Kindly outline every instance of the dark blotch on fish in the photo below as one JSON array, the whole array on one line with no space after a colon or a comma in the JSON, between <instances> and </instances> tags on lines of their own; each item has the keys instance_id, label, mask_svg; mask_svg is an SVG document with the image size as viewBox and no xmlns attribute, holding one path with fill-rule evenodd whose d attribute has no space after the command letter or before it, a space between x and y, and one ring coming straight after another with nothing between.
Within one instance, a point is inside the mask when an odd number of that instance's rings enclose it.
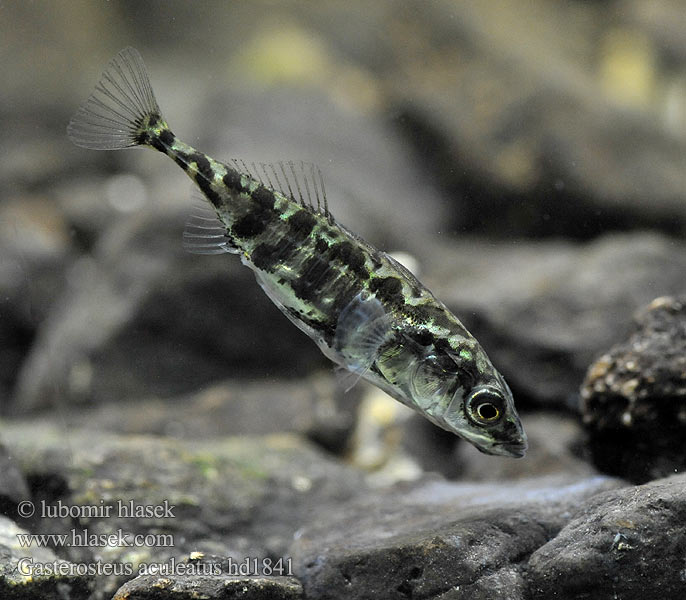
<instances>
[{"instance_id":1,"label":"dark blotch on fish","mask_svg":"<svg viewBox=\"0 0 686 600\"><path fill-rule=\"evenodd\" d=\"M195 180L197 184L206 196L215 207L220 207L222 203L221 197L216 193L211 184L214 178L214 173L210 161L201 153L197 152L191 154L186 157L189 163L196 163L197 173Z\"/></svg>"},{"instance_id":2,"label":"dark blotch on fish","mask_svg":"<svg viewBox=\"0 0 686 600\"><path fill-rule=\"evenodd\" d=\"M241 184L241 175L236 171L232 169L228 168L227 173L224 175L223 180L224 185L230 190L234 190L238 192L245 191Z\"/></svg>"},{"instance_id":3,"label":"dark blotch on fish","mask_svg":"<svg viewBox=\"0 0 686 600\"><path fill-rule=\"evenodd\" d=\"M316 223L315 217L306 210L301 209L290 216L287 220L289 224L292 237L295 241L302 242L309 236Z\"/></svg>"},{"instance_id":4,"label":"dark blotch on fish","mask_svg":"<svg viewBox=\"0 0 686 600\"><path fill-rule=\"evenodd\" d=\"M175 137L173 133L168 129L164 129L159 136L161 141L168 146L172 146L175 141Z\"/></svg>"},{"instance_id":5,"label":"dark blotch on fish","mask_svg":"<svg viewBox=\"0 0 686 600\"><path fill-rule=\"evenodd\" d=\"M155 135L149 135L149 143L152 147L161 152L165 153L168 151L166 146L161 142L159 136Z\"/></svg>"},{"instance_id":6,"label":"dark blotch on fish","mask_svg":"<svg viewBox=\"0 0 686 600\"><path fill-rule=\"evenodd\" d=\"M330 248L330 255L332 259L337 259L347 266L354 273L363 279L369 278L369 274L365 267L365 257L361 248L353 246L348 240L334 245Z\"/></svg>"},{"instance_id":7,"label":"dark blotch on fish","mask_svg":"<svg viewBox=\"0 0 686 600\"><path fill-rule=\"evenodd\" d=\"M421 329L416 331L409 334L411 338L415 341L420 345L426 347L434 344L435 336L429 331L425 329Z\"/></svg>"},{"instance_id":8,"label":"dark blotch on fish","mask_svg":"<svg viewBox=\"0 0 686 600\"><path fill-rule=\"evenodd\" d=\"M273 210L275 203L275 198L273 193L263 185L261 185L252 193L252 199L264 210Z\"/></svg>"},{"instance_id":9,"label":"dark blotch on fish","mask_svg":"<svg viewBox=\"0 0 686 600\"><path fill-rule=\"evenodd\" d=\"M275 216L274 212L275 202L274 194L262 185L251 195L254 202L252 210L238 220L232 228L232 233L239 237L248 238L256 236L263 232L268 226L270 222L274 221Z\"/></svg>"},{"instance_id":10,"label":"dark blotch on fish","mask_svg":"<svg viewBox=\"0 0 686 600\"><path fill-rule=\"evenodd\" d=\"M196 182L211 203L216 207L222 206L222 200L219 194L214 191L211 186L211 182L212 181L200 176L196 176Z\"/></svg>"},{"instance_id":11,"label":"dark blotch on fish","mask_svg":"<svg viewBox=\"0 0 686 600\"><path fill-rule=\"evenodd\" d=\"M404 304L404 300L402 292L402 284L400 280L394 277L386 277L382 278L375 278L370 281L369 286L372 292L374 292L378 298L391 304Z\"/></svg>"},{"instance_id":12,"label":"dark blotch on fish","mask_svg":"<svg viewBox=\"0 0 686 600\"><path fill-rule=\"evenodd\" d=\"M250 238L258 235L266 229L270 219L269 215L265 215L262 210L257 210L250 212L239 219L236 222L231 228L232 235L241 238Z\"/></svg>"},{"instance_id":13,"label":"dark blotch on fish","mask_svg":"<svg viewBox=\"0 0 686 600\"><path fill-rule=\"evenodd\" d=\"M212 169L211 164L207 157L201 153L197 152L189 155L189 160L196 163L198 172L211 181L212 181L214 177L214 173Z\"/></svg>"},{"instance_id":14,"label":"dark blotch on fish","mask_svg":"<svg viewBox=\"0 0 686 600\"><path fill-rule=\"evenodd\" d=\"M338 275L337 271L331 268L330 264L320 256L316 255L307 259L303 265L302 273L292 284L292 288L297 297L306 301L311 301L315 300L318 293L325 285Z\"/></svg>"},{"instance_id":15,"label":"dark blotch on fish","mask_svg":"<svg viewBox=\"0 0 686 600\"><path fill-rule=\"evenodd\" d=\"M322 238L318 238L316 241L315 246L315 251L320 254L323 254L327 249L328 251L329 245L326 240Z\"/></svg>"},{"instance_id":16,"label":"dark blotch on fish","mask_svg":"<svg viewBox=\"0 0 686 600\"><path fill-rule=\"evenodd\" d=\"M452 347L447 340L443 338L440 338L433 341L437 351L442 352L447 352L452 351Z\"/></svg>"},{"instance_id":17,"label":"dark blotch on fish","mask_svg":"<svg viewBox=\"0 0 686 600\"><path fill-rule=\"evenodd\" d=\"M282 244L285 242L277 242L276 244L262 243L255 247L249 258L256 267L265 271L272 272L279 259L279 255L283 251Z\"/></svg>"}]
</instances>

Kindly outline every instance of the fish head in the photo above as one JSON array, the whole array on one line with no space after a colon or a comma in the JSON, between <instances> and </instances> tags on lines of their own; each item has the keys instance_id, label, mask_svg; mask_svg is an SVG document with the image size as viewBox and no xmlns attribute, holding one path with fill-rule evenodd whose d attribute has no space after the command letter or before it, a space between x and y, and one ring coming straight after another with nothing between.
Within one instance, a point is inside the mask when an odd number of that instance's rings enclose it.
<instances>
[{"instance_id":1,"label":"fish head","mask_svg":"<svg viewBox=\"0 0 686 600\"><path fill-rule=\"evenodd\" d=\"M493 367L481 348L476 346L471 352L458 354L449 350L446 354L458 369L444 368L438 369L434 366L442 361L436 357L423 361L413 370L411 392L413 400L434 423L468 441L486 454L515 457L524 457L528 446L527 438L516 410L511 390L500 373Z\"/></svg>"}]
</instances>

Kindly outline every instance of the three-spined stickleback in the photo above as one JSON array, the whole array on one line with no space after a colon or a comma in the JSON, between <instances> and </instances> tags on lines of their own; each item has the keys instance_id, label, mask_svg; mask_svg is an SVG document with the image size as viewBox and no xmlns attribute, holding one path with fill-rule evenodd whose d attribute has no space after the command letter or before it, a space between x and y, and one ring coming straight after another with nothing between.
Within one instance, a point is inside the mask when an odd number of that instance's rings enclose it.
<instances>
[{"instance_id":1,"label":"three-spined stickleback","mask_svg":"<svg viewBox=\"0 0 686 600\"><path fill-rule=\"evenodd\" d=\"M67 134L76 145L91 149L112 150L140 146L152 148L172 158L198 186L212 210L212 220L202 217L185 236L194 249L210 253L238 253L243 263L253 270L262 289L293 323L310 336L329 359L375 385L442 428L461 436L485 453L521 457L528 446L509 388L482 348L459 320L403 266L338 223L330 213L319 171L298 175L290 162L251 170L239 161L219 162L183 142L171 131L158 106L142 59L136 49L126 48L111 61L92 94L72 118Z\"/></svg>"}]
</instances>

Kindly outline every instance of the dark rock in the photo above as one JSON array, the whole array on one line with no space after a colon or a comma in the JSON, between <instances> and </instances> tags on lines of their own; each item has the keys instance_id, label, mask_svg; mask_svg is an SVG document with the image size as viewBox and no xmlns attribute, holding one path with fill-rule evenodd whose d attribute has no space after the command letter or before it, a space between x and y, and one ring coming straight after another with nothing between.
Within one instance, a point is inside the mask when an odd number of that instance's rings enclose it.
<instances>
[{"instance_id":1,"label":"dark rock","mask_svg":"<svg viewBox=\"0 0 686 600\"><path fill-rule=\"evenodd\" d=\"M627 340L614 346L590 367L582 388L584 423L590 437L590 449L595 463L601 470L639 482L666 476L686 468L686 457L683 451L683 442L686 437L686 297L660 297L637 314L634 331Z\"/></svg>"},{"instance_id":2,"label":"dark rock","mask_svg":"<svg viewBox=\"0 0 686 600\"><path fill-rule=\"evenodd\" d=\"M426 273L423 280L465 323L482 344L513 389L519 408L528 401L577 409L577 394L588 365L610 344L622 339L626 334L630 317L638 308L651 301L657 294L678 294L684 291L686 271L686 245L656 234L637 233L605 236L583 247L559 242L477 244L475 240L453 242L439 246L428 245L420 258Z\"/></svg>"},{"instance_id":3,"label":"dark rock","mask_svg":"<svg viewBox=\"0 0 686 600\"><path fill-rule=\"evenodd\" d=\"M22 195L4 200L0 208L0 415L8 410L9 398L22 362L29 352L34 336L48 313L55 298L65 286L67 265L71 259L71 244L67 224L61 214L47 198Z\"/></svg>"},{"instance_id":4,"label":"dark rock","mask_svg":"<svg viewBox=\"0 0 686 600\"><path fill-rule=\"evenodd\" d=\"M254 381L232 380L213 385L194 393L170 399L150 398L89 406L68 406L59 408L59 419L75 428L131 434L152 434L191 440L216 438L232 435L261 435L280 432L300 433L333 452L341 453L345 448L355 422L355 412L359 402L359 387L344 395L332 376L323 374L300 380Z\"/></svg>"},{"instance_id":5,"label":"dark rock","mask_svg":"<svg viewBox=\"0 0 686 600\"><path fill-rule=\"evenodd\" d=\"M572 510L587 498L619 483L600 477L578 480L558 477L522 480L505 485L494 483L450 483L442 481L424 481L362 498L348 504L335 514L323 512L298 534L291 551L294 558L294 572L303 583L306 596L321 599L344 598L348 599L420 597L425 598L469 598L508 599L524 597L527 588L520 572L529 555L552 538L568 522Z\"/></svg>"},{"instance_id":6,"label":"dark rock","mask_svg":"<svg viewBox=\"0 0 686 600\"><path fill-rule=\"evenodd\" d=\"M63 600L67 598L74 600L91 598L92 577L87 574L79 574L87 566L74 564L58 558L50 548L21 545L20 536L29 534L7 518L0 515L0 597L15 600Z\"/></svg>"},{"instance_id":7,"label":"dark rock","mask_svg":"<svg viewBox=\"0 0 686 600\"><path fill-rule=\"evenodd\" d=\"M296 600L302 597L302 587L298 580L288 576L262 575L242 576L228 573L230 566L238 569L241 565L231 563L229 559L216 556L206 556L196 552L191 558L178 563L170 562L159 567L160 571L156 574L141 575L123 585L114 596L112 600L153 600L163 598L171 600L193 600L201 597L208 600L229 600L233 599L254 600Z\"/></svg>"},{"instance_id":8,"label":"dark rock","mask_svg":"<svg viewBox=\"0 0 686 600\"><path fill-rule=\"evenodd\" d=\"M657 600L682 598L686 592L686 573L684 569L684 551L686 547L683 524L686 520L686 475L679 475L640 486L610 491L592 498L579 508L566 526L550 541L534 552L529 560L526 576L530 586L531 598L539 599L558 598L592 599L603 598L621 598L625 600Z\"/></svg>"},{"instance_id":9,"label":"dark rock","mask_svg":"<svg viewBox=\"0 0 686 600\"><path fill-rule=\"evenodd\" d=\"M296 600L302 597L302 587L295 579L278 577L237 577L212 575L208 576L179 576L174 577L166 576L140 576L122 586L112 600L193 600L200 598L211 600Z\"/></svg>"},{"instance_id":10,"label":"dark rock","mask_svg":"<svg viewBox=\"0 0 686 600\"><path fill-rule=\"evenodd\" d=\"M202 551L242 560L246 557L288 558L287 551L295 531L305 523L315 508L325 506L332 512L366 488L361 475L326 458L299 437L286 434L258 437L231 437L214 440L187 442L150 436L120 436L104 433L93 434L89 429L65 431L34 419L26 423L10 422L3 427L4 438L29 482L34 506L102 506L111 507L109 517L104 513L90 516L35 518L26 521L26 527L35 533L55 533L101 535L118 534L168 536L157 542L135 547L118 544L104 549L96 544L81 548L59 548L62 557L77 562L91 562L104 551L109 561L133 566L134 571L140 564L163 563L181 554ZM173 506L171 513L131 518L119 506L128 507L132 501L135 506ZM113 593L127 578L118 577L99 581L98 588Z\"/></svg>"}]
</instances>

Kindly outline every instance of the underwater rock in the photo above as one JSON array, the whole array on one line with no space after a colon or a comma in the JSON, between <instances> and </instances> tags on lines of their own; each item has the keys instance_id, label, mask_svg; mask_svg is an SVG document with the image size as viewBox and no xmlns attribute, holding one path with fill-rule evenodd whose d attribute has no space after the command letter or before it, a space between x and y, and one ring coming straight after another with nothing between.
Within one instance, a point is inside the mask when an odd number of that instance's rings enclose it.
<instances>
[{"instance_id":1,"label":"underwater rock","mask_svg":"<svg viewBox=\"0 0 686 600\"><path fill-rule=\"evenodd\" d=\"M476 240L458 241L427 247L419 259L426 272L423 278L428 287L454 311L481 343L512 389L519 409L528 403L563 406L577 410L578 391L589 364L612 343L625 337L631 315L654 298L657 291L662 294L680 294L683 290L686 271L686 245L668 237L652 233L608 234L583 246L562 242L530 242L477 244Z\"/></svg>"},{"instance_id":2,"label":"underwater rock","mask_svg":"<svg viewBox=\"0 0 686 600\"><path fill-rule=\"evenodd\" d=\"M355 43L382 28L386 32L372 56L360 56L379 77L388 103L402 115L397 121L431 173L441 181L455 204L453 228L503 236L567 236L589 239L609 230L657 228L682 233L686 228L686 204L682 201L686 172L683 167L686 94L682 70L669 67L670 58L678 64L684 53L665 40L665 29L676 39L684 12L681 4L624 2L612 13L603 2L551 5L545 2L495 4L456 4L450 0L427 3L415 2L394 3L375 22L358 16ZM333 37L344 48L343 31Z\"/></svg>"},{"instance_id":3,"label":"underwater rock","mask_svg":"<svg viewBox=\"0 0 686 600\"><path fill-rule=\"evenodd\" d=\"M163 563L180 554L201 551L242 560L246 557L285 557L296 530L307 521L315 508L325 506L332 511L366 489L362 475L326 457L303 439L294 435L240 436L209 440L182 441L154 436L117 435L83 429L65 430L50 423L34 419L29 422L9 422L3 425L4 440L30 484L34 506L82 506L109 507L111 512L75 518L58 514L26 521L31 533L55 533L101 535L112 534L170 536L144 546L113 545L106 548L107 561L137 566L143 563ZM59 548L65 557L75 562L91 562L103 549L97 545L78 548ZM128 507L133 506L173 507L155 514L132 518ZM99 588L114 591L127 580L119 577L112 581L98 582Z\"/></svg>"},{"instance_id":4,"label":"underwater rock","mask_svg":"<svg viewBox=\"0 0 686 600\"><path fill-rule=\"evenodd\" d=\"M683 443L686 438L686 296L658 298L636 315L634 331L628 339L616 345L595 361L589 369L581 391L583 403L583 419L590 438L590 449L594 462L602 471L623 477L639 483L665 476L686 469L686 457L683 451Z\"/></svg>"},{"instance_id":5,"label":"underwater rock","mask_svg":"<svg viewBox=\"0 0 686 600\"><path fill-rule=\"evenodd\" d=\"M263 575L242 576L229 573L229 564L237 570L245 565L249 566L251 561L231 564L228 558L216 556L205 556L200 553L193 553L189 559L161 566L172 570L168 573L141 575L123 585L114 596L112 600L158 600L162 597L171 600L193 600L200 598L207 600L229 600L233 599L250 600L297 600L302 598L302 587L296 578L285 576Z\"/></svg>"},{"instance_id":6,"label":"underwater rock","mask_svg":"<svg viewBox=\"0 0 686 600\"><path fill-rule=\"evenodd\" d=\"M211 575L202 577L189 575L183 576L150 576L141 576L123 585L114 596L112 600L159 600L163 598L170 600L193 600L200 598L207 600L297 600L302 598L302 587L294 578L278 577L236 577Z\"/></svg>"},{"instance_id":7,"label":"underwater rock","mask_svg":"<svg viewBox=\"0 0 686 600\"><path fill-rule=\"evenodd\" d=\"M280 432L299 433L332 452L343 453L354 426L361 385L344 394L333 375L325 372L301 379L257 380L230 380L207 386L197 392L168 399L153 397L94 405L57 407L54 413L59 421L69 423L70 427L127 434L153 434L188 440L208 439L236 435L262 435Z\"/></svg>"},{"instance_id":8,"label":"underwater rock","mask_svg":"<svg viewBox=\"0 0 686 600\"><path fill-rule=\"evenodd\" d=\"M99 242L94 258L78 262L70 275L70 287L47 318L20 373L13 410L17 412L44 407L53 403L113 401L150 395L167 396L188 392L227 377L246 377L259 372L301 374L327 362L314 344L285 318L260 289L252 273L233 256L201 256L188 254L181 248L181 232L188 213L184 208L170 215L167 210L149 209L117 223Z\"/></svg>"},{"instance_id":9,"label":"underwater rock","mask_svg":"<svg viewBox=\"0 0 686 600\"><path fill-rule=\"evenodd\" d=\"M581 479L559 478L532 478L506 484L455 482L426 480L364 497L348 503L335 513L321 511L307 527L299 531L290 552L294 560L294 572L303 584L306 597L321 599L393 598L404 597L505 600L524 598L527 588L521 569L530 554L549 540L568 522L572 510L588 497L622 484L603 477Z\"/></svg>"},{"instance_id":10,"label":"underwater rock","mask_svg":"<svg viewBox=\"0 0 686 600\"><path fill-rule=\"evenodd\" d=\"M526 575L530 583L531 599L563 598L621 598L625 600L658 600L683 598L686 590L686 574L684 570L684 523L686 519L686 475L678 475L639 486L610 491L592 498L576 510L572 519L554 538L533 553L529 560Z\"/></svg>"},{"instance_id":11,"label":"underwater rock","mask_svg":"<svg viewBox=\"0 0 686 600\"><path fill-rule=\"evenodd\" d=\"M66 222L60 212L47 197L27 195L5 197L0 205L0 414L7 411L12 388L15 384L21 363L30 351L34 336L49 312L55 297L65 286L67 265L71 260L72 248Z\"/></svg>"},{"instance_id":12,"label":"underwater rock","mask_svg":"<svg viewBox=\"0 0 686 600\"><path fill-rule=\"evenodd\" d=\"M28 535L27 531L18 527L14 522L0 514L0 597L19 600L62 600L66 598L73 600L87 599L91 597L92 577L86 574L79 574L79 569L83 567L58 558L50 548L22 545L18 536Z\"/></svg>"}]
</instances>

